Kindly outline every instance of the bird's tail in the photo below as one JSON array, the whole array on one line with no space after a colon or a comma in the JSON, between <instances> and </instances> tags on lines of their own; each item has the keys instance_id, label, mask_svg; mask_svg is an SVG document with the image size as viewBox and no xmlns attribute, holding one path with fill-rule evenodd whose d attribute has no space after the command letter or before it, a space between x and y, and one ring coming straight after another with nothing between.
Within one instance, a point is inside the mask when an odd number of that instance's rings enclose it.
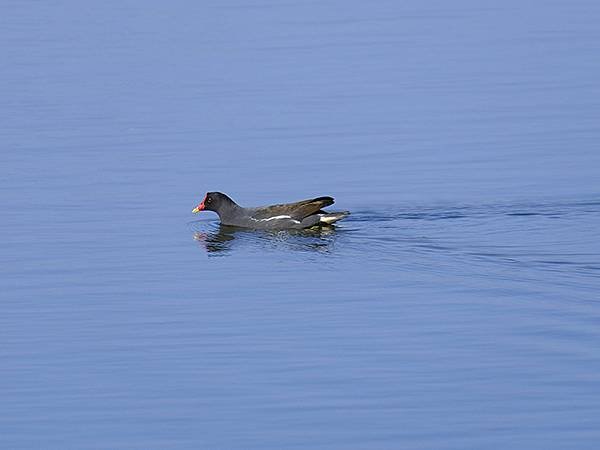
<instances>
[{"instance_id":1,"label":"bird's tail","mask_svg":"<svg viewBox=\"0 0 600 450\"><path fill-rule=\"evenodd\" d=\"M334 223L348 216L351 213L348 211L343 211L339 212L329 212L318 215L320 216L320 218L319 222L322 223L329 225Z\"/></svg>"}]
</instances>

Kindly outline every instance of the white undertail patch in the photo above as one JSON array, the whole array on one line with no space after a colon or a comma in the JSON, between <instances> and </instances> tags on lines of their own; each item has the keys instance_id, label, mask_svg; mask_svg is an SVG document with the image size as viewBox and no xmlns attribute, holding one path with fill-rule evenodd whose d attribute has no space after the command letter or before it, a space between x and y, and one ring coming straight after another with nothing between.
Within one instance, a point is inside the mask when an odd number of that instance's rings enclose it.
<instances>
[{"instance_id":1,"label":"white undertail patch","mask_svg":"<svg viewBox=\"0 0 600 450\"><path fill-rule=\"evenodd\" d=\"M320 222L322 222L328 224L332 223L340 219L338 218L340 217L332 216L320 216Z\"/></svg>"},{"instance_id":2,"label":"white undertail patch","mask_svg":"<svg viewBox=\"0 0 600 450\"><path fill-rule=\"evenodd\" d=\"M319 215L321 223L330 224L342 219L348 215L347 213L331 213L327 214L321 214Z\"/></svg>"}]
</instances>

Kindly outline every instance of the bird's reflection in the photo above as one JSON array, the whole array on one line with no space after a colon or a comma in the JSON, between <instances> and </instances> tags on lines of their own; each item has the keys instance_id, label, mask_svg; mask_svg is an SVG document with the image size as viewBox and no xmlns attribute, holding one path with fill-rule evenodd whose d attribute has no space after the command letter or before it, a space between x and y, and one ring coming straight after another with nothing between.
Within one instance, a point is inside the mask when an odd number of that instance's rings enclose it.
<instances>
[{"instance_id":1,"label":"bird's reflection","mask_svg":"<svg viewBox=\"0 0 600 450\"><path fill-rule=\"evenodd\" d=\"M248 229L223 225L209 225L204 222L191 222L194 240L200 243L210 256L225 256L236 250L245 248L246 250L261 249L275 249L328 253L332 251L336 235L335 227L331 226L302 230L294 230L274 232Z\"/></svg>"}]
</instances>

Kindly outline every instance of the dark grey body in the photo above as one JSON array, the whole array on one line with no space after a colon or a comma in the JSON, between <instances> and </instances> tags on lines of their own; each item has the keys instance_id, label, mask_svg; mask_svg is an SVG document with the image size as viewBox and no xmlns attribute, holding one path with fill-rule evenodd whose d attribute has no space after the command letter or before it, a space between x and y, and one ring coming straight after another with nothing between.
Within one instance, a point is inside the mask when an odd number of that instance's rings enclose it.
<instances>
[{"instance_id":1,"label":"dark grey body","mask_svg":"<svg viewBox=\"0 0 600 450\"><path fill-rule=\"evenodd\" d=\"M330 197L322 197L291 203L259 207L244 208L238 205L226 195L218 192L209 192L199 206L200 210L208 210L216 212L219 216L221 223L225 225L257 229L274 230L310 228L316 226L327 226L347 216L349 212L328 212L321 209L334 203L334 199Z\"/></svg>"}]
</instances>

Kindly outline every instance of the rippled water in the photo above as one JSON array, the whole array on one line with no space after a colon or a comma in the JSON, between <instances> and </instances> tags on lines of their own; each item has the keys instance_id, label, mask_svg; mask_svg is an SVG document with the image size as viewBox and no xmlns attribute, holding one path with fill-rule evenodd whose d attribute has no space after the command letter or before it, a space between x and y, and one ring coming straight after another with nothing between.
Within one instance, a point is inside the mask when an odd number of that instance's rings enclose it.
<instances>
[{"instance_id":1,"label":"rippled water","mask_svg":"<svg viewBox=\"0 0 600 450\"><path fill-rule=\"evenodd\" d=\"M506 2L490 7L465 0L457 2L200 2L103 2L99 4L6 2L0 29L0 99L1 312L0 319L0 448L390 448L596 448L600 437L600 151L600 58L600 8L596 2ZM222 190L247 207L332 194L336 208L353 212L336 229L304 232L260 232L220 227L211 212L193 217L190 212L207 191Z\"/></svg>"}]
</instances>

